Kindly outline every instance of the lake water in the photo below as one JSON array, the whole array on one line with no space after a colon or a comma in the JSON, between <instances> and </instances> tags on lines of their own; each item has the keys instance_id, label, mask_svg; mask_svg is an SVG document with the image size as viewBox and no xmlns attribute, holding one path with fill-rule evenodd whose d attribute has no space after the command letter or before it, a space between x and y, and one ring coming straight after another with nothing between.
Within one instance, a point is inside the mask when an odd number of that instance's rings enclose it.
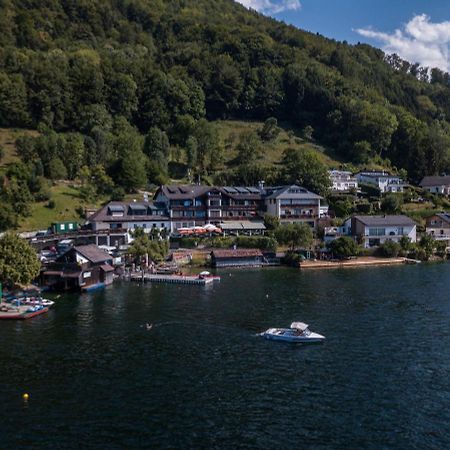
<instances>
[{"instance_id":1,"label":"lake water","mask_svg":"<svg viewBox=\"0 0 450 450\"><path fill-rule=\"evenodd\" d=\"M207 287L118 283L104 291L90 294L62 296L49 314L26 322L0 322L0 449L115 448L277 449L289 447L299 449L450 449L450 264L425 264L413 266L302 272L285 268L225 271L221 282ZM256 334L272 326L287 326L294 320L304 321L328 339L324 345L305 346L267 341ZM24 404L21 394L30 393L30 400ZM147 322L155 324L149 332L143 325Z\"/></svg>"}]
</instances>

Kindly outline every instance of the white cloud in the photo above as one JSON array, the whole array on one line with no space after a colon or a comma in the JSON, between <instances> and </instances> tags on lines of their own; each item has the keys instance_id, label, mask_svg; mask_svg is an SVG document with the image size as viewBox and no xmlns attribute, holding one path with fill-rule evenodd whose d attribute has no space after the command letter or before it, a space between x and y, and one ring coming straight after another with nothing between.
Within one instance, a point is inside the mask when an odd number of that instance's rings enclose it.
<instances>
[{"instance_id":1,"label":"white cloud","mask_svg":"<svg viewBox=\"0 0 450 450\"><path fill-rule=\"evenodd\" d=\"M236 0L247 8L250 8L265 14L276 14L288 10L298 10L301 8L301 4L299 0L278 0L280 1L272 0Z\"/></svg>"},{"instance_id":2,"label":"white cloud","mask_svg":"<svg viewBox=\"0 0 450 450\"><path fill-rule=\"evenodd\" d=\"M450 72L449 50L450 40L450 21L446 21L439 23L433 23L427 15L424 14L413 17L404 27L404 29L398 29L393 33L386 33L374 30L370 28L362 28L354 31L365 37L373 39L383 43L383 50L387 53L396 53L402 58L414 63L417 62L424 66L432 68L437 67L447 72Z\"/></svg>"}]
</instances>

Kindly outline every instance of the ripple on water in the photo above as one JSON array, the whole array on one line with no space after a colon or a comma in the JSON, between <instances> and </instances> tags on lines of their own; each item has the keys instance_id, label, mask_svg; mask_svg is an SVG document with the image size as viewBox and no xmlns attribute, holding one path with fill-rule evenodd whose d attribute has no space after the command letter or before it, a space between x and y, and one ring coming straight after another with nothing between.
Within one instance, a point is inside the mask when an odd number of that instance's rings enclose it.
<instances>
[{"instance_id":1,"label":"ripple on water","mask_svg":"<svg viewBox=\"0 0 450 450\"><path fill-rule=\"evenodd\" d=\"M443 293L449 291L449 265L423 265L391 268L301 272L288 269L275 269L227 272L220 283L205 289L186 286L138 285L120 283L104 291L80 296L62 296L53 312L32 321L0 324L0 357L0 396L2 400L0 448L24 447L41 448L273 448L292 446L307 448L450 448L449 411L450 302ZM271 326L285 326L295 319L312 323L311 328L327 336L326 344L317 346L287 345L266 341L256 334ZM31 392L30 402L25 406L21 400L22 392ZM149 332L144 324L154 324Z\"/></svg>"}]
</instances>

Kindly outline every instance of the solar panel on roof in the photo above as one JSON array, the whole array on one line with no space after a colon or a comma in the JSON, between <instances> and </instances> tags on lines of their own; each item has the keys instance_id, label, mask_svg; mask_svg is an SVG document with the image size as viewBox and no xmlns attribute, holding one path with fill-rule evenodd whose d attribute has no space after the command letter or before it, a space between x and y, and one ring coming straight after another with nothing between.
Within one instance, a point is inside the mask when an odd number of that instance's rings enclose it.
<instances>
[{"instance_id":1,"label":"solar panel on roof","mask_svg":"<svg viewBox=\"0 0 450 450\"><path fill-rule=\"evenodd\" d=\"M237 193L236 189L234 188L229 187L225 187L224 189L227 193L234 194L232 193Z\"/></svg>"},{"instance_id":2,"label":"solar panel on roof","mask_svg":"<svg viewBox=\"0 0 450 450\"><path fill-rule=\"evenodd\" d=\"M135 210L140 210L138 211L147 210L147 206L140 204L131 204L130 207L130 209Z\"/></svg>"},{"instance_id":3,"label":"solar panel on roof","mask_svg":"<svg viewBox=\"0 0 450 450\"><path fill-rule=\"evenodd\" d=\"M259 190L258 189L253 187L248 187L250 188L247 188L249 192L253 193L254 194L258 194L259 192Z\"/></svg>"},{"instance_id":4,"label":"solar panel on roof","mask_svg":"<svg viewBox=\"0 0 450 450\"><path fill-rule=\"evenodd\" d=\"M248 193L247 189L241 187L237 187L235 188L237 192L242 194L246 194Z\"/></svg>"},{"instance_id":5,"label":"solar panel on roof","mask_svg":"<svg viewBox=\"0 0 450 450\"><path fill-rule=\"evenodd\" d=\"M168 188L169 193L174 194L176 193L176 190L173 189L168 187L167 190Z\"/></svg>"}]
</instances>

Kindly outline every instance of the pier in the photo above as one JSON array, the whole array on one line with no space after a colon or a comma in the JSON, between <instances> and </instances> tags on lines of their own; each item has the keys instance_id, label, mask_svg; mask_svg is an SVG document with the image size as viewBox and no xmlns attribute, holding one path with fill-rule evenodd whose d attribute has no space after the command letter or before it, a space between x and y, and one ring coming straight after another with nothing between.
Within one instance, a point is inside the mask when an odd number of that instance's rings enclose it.
<instances>
[{"instance_id":1,"label":"pier","mask_svg":"<svg viewBox=\"0 0 450 450\"><path fill-rule=\"evenodd\" d=\"M184 275L171 275L142 273L136 272L124 275L124 278L131 281L140 282L179 284L199 285L202 286L210 284L219 279L218 277L203 277Z\"/></svg>"}]
</instances>

